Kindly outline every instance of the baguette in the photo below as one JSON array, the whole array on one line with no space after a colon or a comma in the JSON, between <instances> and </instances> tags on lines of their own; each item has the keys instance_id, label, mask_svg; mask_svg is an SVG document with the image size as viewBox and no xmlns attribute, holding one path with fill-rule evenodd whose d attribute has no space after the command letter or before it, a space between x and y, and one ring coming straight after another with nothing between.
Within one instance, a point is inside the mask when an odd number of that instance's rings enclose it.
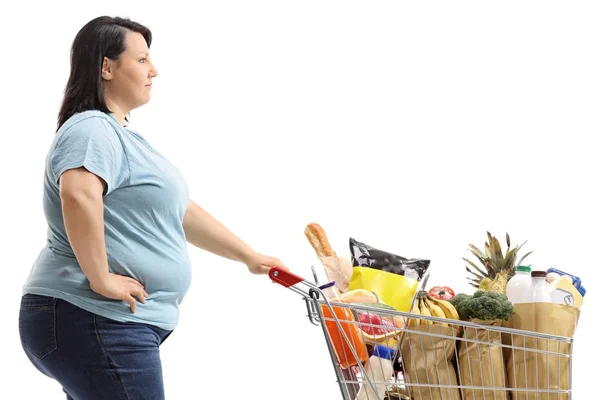
<instances>
[{"instance_id":1,"label":"baguette","mask_svg":"<svg viewBox=\"0 0 600 400\"><path fill-rule=\"evenodd\" d=\"M304 232L308 240L312 246L319 257L326 257L337 256L335 252L332 248L324 231L320 225L316 223L309 223L306 227Z\"/></svg>"}]
</instances>

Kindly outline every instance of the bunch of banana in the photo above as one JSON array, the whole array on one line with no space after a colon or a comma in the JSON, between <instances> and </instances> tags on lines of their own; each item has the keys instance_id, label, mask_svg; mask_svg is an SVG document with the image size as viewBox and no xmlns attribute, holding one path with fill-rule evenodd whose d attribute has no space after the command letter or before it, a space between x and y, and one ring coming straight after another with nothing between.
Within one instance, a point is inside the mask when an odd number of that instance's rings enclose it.
<instances>
[{"instance_id":1,"label":"bunch of banana","mask_svg":"<svg viewBox=\"0 0 600 400\"><path fill-rule=\"evenodd\" d=\"M459 316L453 305L447 301L434 298L428 295L427 291L422 290L417 293L417 297L411 313L426 316L432 316L447 319L458 320ZM410 326L425 325L430 325L435 323L439 323L443 326L448 327L448 323L415 318L411 318L408 325Z\"/></svg>"}]
</instances>

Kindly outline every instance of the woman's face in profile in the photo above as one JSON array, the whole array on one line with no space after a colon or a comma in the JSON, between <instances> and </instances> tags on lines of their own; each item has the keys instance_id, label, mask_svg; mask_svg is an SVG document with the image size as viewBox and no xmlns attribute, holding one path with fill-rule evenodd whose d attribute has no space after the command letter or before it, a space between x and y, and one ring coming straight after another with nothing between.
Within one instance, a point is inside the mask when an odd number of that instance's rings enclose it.
<instances>
[{"instance_id":1,"label":"woman's face in profile","mask_svg":"<svg viewBox=\"0 0 600 400\"><path fill-rule=\"evenodd\" d=\"M125 45L125 51L120 55L118 60L104 59L102 70L102 75L105 86L104 91L105 95L116 101L127 106L129 110L139 107L147 103L150 99L150 95L152 84L152 79L158 75L158 73L151 61L148 46L143 36L140 33L128 31L126 35Z\"/></svg>"}]
</instances>

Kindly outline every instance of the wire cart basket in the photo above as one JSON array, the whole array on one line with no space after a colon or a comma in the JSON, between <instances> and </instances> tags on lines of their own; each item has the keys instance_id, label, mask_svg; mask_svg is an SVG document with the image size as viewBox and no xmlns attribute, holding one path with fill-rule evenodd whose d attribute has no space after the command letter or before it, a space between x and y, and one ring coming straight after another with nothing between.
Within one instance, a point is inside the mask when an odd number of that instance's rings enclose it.
<instances>
[{"instance_id":1,"label":"wire cart basket","mask_svg":"<svg viewBox=\"0 0 600 400\"><path fill-rule=\"evenodd\" d=\"M272 268L268 274L273 281L301 295L305 301L310 322L322 327L343 399L349 400L572 400L572 338L537 333L484 323L476 323L385 309L374 306L331 302L324 293L325 285L320 287L281 268ZM386 356L376 353L382 349L388 349ZM395 324L383 323L384 319Z\"/></svg>"}]
</instances>

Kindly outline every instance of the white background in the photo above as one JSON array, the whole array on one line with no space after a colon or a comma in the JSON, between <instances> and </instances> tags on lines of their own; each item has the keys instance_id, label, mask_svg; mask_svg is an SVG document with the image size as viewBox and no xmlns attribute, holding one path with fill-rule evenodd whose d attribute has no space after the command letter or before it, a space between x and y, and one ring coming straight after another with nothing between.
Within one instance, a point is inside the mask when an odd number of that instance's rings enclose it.
<instances>
[{"instance_id":1,"label":"white background","mask_svg":"<svg viewBox=\"0 0 600 400\"><path fill-rule=\"evenodd\" d=\"M576 338L573 372L574 399L587 399L597 392L597 330L592 327L598 295L598 136L600 99L600 8L593 2L481 2L307 1L134 2L130 1L17 3L1 10L2 141L0 162L4 180L1 191L3 318L0 398L63 399L59 385L35 371L20 348L17 324L20 290L40 249L45 243L45 223L41 203L44 157L53 138L57 111L69 71L69 48L79 28L98 15L129 16L153 30L152 58L159 70L150 104L132 113L132 126L181 169L187 178L193 198L257 250L282 258L293 271L309 278L312 263L324 275L302 231L309 221L321 223L338 254L349 256L348 237L405 256L432 259L430 284L448 284L458 291L468 291L463 260L469 242L483 247L487 230L502 238L506 231L529 252L534 268L558 267L580 275L588 291ZM167 399L247 398L275 399L340 398L321 330L309 324L301 297L270 282L266 276L251 276L244 267L190 247L194 268L193 286L183 304L180 325L162 349Z\"/></svg>"}]
</instances>

